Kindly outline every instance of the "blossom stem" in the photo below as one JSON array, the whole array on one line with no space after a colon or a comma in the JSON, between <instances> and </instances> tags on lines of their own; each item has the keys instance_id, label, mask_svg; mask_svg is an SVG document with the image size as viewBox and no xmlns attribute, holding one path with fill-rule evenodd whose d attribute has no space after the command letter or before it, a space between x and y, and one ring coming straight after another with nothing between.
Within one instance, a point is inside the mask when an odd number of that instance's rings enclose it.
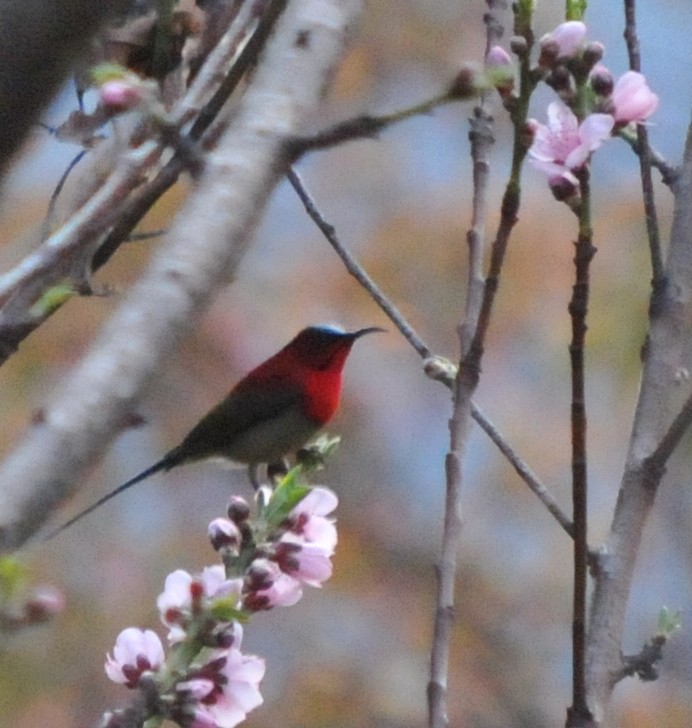
<instances>
[{"instance_id":1,"label":"blossom stem","mask_svg":"<svg viewBox=\"0 0 692 728\"><path fill-rule=\"evenodd\" d=\"M588 309L590 263L597 250L592 243L590 179L588 167L584 167L577 172L581 195L581 203L578 209L579 219L579 231L575 251L575 280L569 311L572 323L572 339L569 347L572 385L571 420L572 440L572 465L574 584L573 591L573 617L572 636L573 686L572 706L568 709L567 726L583 725L592 718L586 699L585 672L586 630L586 594L588 571L587 510L588 481L587 476L587 421L585 399L585 373L584 364L585 338L587 330L586 320Z\"/></svg>"}]
</instances>

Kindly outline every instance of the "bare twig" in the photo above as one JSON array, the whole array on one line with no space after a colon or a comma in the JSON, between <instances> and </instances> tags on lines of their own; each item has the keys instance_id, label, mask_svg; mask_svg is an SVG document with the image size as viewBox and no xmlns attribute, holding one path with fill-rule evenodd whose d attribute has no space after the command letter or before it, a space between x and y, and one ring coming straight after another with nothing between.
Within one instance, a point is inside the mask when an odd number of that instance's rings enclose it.
<instances>
[{"instance_id":1,"label":"bare twig","mask_svg":"<svg viewBox=\"0 0 692 728\"><path fill-rule=\"evenodd\" d=\"M162 148L155 142L149 142L124 154L118 167L101 188L72 218L55 233L35 252L28 256L11 271L0 277L0 304L4 307L10 297L16 300L20 289L29 293L31 304L38 294L28 285L40 277L40 287L45 288L45 280L52 284L68 275L74 263L71 259L85 246L96 247L100 233L111 225L117 217L119 205L130 193L140 180L142 174L161 154ZM67 267L59 262L70 257ZM8 314L3 307L2 318Z\"/></svg>"},{"instance_id":2,"label":"bare twig","mask_svg":"<svg viewBox=\"0 0 692 728\"><path fill-rule=\"evenodd\" d=\"M668 460L686 432L687 432L692 424L692 395L690 395L653 452L646 458L646 465L656 473L664 469ZM662 473L657 476L660 478Z\"/></svg>"},{"instance_id":3,"label":"bare twig","mask_svg":"<svg viewBox=\"0 0 692 728\"><path fill-rule=\"evenodd\" d=\"M403 315L377 285L338 238L334 226L329 223L320 212L296 170L292 168L286 173L289 181L299 197L310 217L320 230L343 262L348 272L369 292L373 299L387 315L422 358L431 356L430 350L406 320Z\"/></svg>"},{"instance_id":4,"label":"bare twig","mask_svg":"<svg viewBox=\"0 0 692 728\"><path fill-rule=\"evenodd\" d=\"M645 124L637 124L638 155L640 167L640 174L652 270L652 306L655 308L660 290L665 284L663 259L651 169L651 152L648 140L648 130ZM624 0L625 18L625 30L624 34L629 55L630 69L641 72L641 60L636 25L636 5L635 0Z\"/></svg>"},{"instance_id":5,"label":"bare twig","mask_svg":"<svg viewBox=\"0 0 692 728\"><path fill-rule=\"evenodd\" d=\"M445 462L446 484L445 513L440 556L437 565L437 594L430 662L430 675L427 692L429 728L446 728L449 723L447 712L447 699L449 660L454 622L455 589L462 528L461 498L463 482L463 465L466 454L473 406L472 399L479 380L480 355L475 363L477 367L468 367L472 345L479 326L484 290L482 269L489 184L489 157L494 140L488 93L483 93L471 121L470 139L473 168L473 196L470 228L467 236L469 267L465 306L458 332L460 347L459 365L453 391L453 411L449 422L450 444ZM495 15L496 11L504 8L504 3L488 0L489 11L484 17L486 25L486 54L502 35L503 29Z\"/></svg>"},{"instance_id":6,"label":"bare twig","mask_svg":"<svg viewBox=\"0 0 692 728\"><path fill-rule=\"evenodd\" d=\"M340 144L360 139L374 138L383 130L395 124L413 117L431 113L437 108L445 104L460 100L454 92L453 86L429 99L419 103L388 114L378 115L366 114L340 122L311 136L297 137L291 141L290 152L293 161L297 161L301 156L309 152L324 149L329 149Z\"/></svg>"},{"instance_id":7,"label":"bare twig","mask_svg":"<svg viewBox=\"0 0 692 728\"><path fill-rule=\"evenodd\" d=\"M472 414L474 419L502 453L522 480L527 484L532 491L570 537L574 535L573 523L560 507L548 489L525 461L519 455L505 438L494 426L474 403Z\"/></svg>"},{"instance_id":8,"label":"bare twig","mask_svg":"<svg viewBox=\"0 0 692 728\"><path fill-rule=\"evenodd\" d=\"M73 158L63 173L51 196L46 214L42 225L41 240L43 242L48 238L54 219L57 200L70 174L87 153L88 150L83 149Z\"/></svg>"}]
</instances>

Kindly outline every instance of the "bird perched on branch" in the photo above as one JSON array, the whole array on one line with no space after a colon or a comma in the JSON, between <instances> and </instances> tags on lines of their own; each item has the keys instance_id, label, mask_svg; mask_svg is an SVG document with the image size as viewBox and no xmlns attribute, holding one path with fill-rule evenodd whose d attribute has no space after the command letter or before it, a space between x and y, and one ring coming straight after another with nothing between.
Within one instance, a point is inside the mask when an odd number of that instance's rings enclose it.
<instances>
[{"instance_id":1,"label":"bird perched on branch","mask_svg":"<svg viewBox=\"0 0 692 728\"><path fill-rule=\"evenodd\" d=\"M100 499L49 534L50 539L120 493L154 474L190 462L219 457L248 465L251 482L258 488L258 469L261 464L273 465L281 462L285 456L298 451L326 425L337 409L341 395L343 367L355 341L366 334L384 331L378 327L370 327L350 332L329 324L305 328L281 350L247 374L216 407L210 410L179 444L151 466Z\"/></svg>"}]
</instances>

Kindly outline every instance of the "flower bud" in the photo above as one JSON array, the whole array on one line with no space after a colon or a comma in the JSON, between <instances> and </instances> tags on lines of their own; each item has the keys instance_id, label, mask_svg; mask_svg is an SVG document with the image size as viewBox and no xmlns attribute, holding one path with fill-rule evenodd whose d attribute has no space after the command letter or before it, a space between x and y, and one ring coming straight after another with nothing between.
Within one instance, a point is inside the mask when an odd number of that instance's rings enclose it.
<instances>
[{"instance_id":1,"label":"flower bud","mask_svg":"<svg viewBox=\"0 0 692 728\"><path fill-rule=\"evenodd\" d=\"M598 64L593 69L590 76L590 82L593 92L598 96L605 97L609 97L613 91L614 81L611 73L604 65Z\"/></svg>"},{"instance_id":2,"label":"flower bud","mask_svg":"<svg viewBox=\"0 0 692 728\"><path fill-rule=\"evenodd\" d=\"M36 588L24 606L25 617L27 622L32 623L44 622L63 611L65 606L65 597L61 591L53 587L47 585Z\"/></svg>"},{"instance_id":3,"label":"flower bud","mask_svg":"<svg viewBox=\"0 0 692 728\"><path fill-rule=\"evenodd\" d=\"M598 63L602 60L605 52L605 48L603 44L597 41L592 41L587 44L583 52L582 61L586 71L590 70Z\"/></svg>"},{"instance_id":4,"label":"flower bud","mask_svg":"<svg viewBox=\"0 0 692 728\"><path fill-rule=\"evenodd\" d=\"M235 523L227 519L221 518L216 518L208 525L208 534L213 548L217 551L224 549L238 554L241 540L241 535L240 531Z\"/></svg>"},{"instance_id":5,"label":"flower bud","mask_svg":"<svg viewBox=\"0 0 692 728\"><path fill-rule=\"evenodd\" d=\"M276 573L275 567L266 558L258 558L251 563L246 572L243 587L243 591L258 591L270 588L273 584Z\"/></svg>"},{"instance_id":6,"label":"flower bud","mask_svg":"<svg viewBox=\"0 0 692 728\"><path fill-rule=\"evenodd\" d=\"M503 99L509 97L514 88L515 81L514 74L514 65L512 59L502 47L498 46L494 46L488 53L486 57L486 68L489 83L496 88L498 92Z\"/></svg>"},{"instance_id":7,"label":"flower bud","mask_svg":"<svg viewBox=\"0 0 692 728\"><path fill-rule=\"evenodd\" d=\"M565 66L561 64L556 64L546 78L546 83L559 93L565 91L569 91L571 88L571 74Z\"/></svg>"},{"instance_id":8,"label":"flower bud","mask_svg":"<svg viewBox=\"0 0 692 728\"><path fill-rule=\"evenodd\" d=\"M486 65L491 68L496 68L509 66L513 66L512 58L509 55L501 46L496 45L491 48L486 56Z\"/></svg>"},{"instance_id":9,"label":"flower bud","mask_svg":"<svg viewBox=\"0 0 692 728\"><path fill-rule=\"evenodd\" d=\"M516 35L511 38L510 43L510 48L514 54L519 57L523 57L527 54L528 50L528 44L526 38L522 36Z\"/></svg>"},{"instance_id":10,"label":"flower bud","mask_svg":"<svg viewBox=\"0 0 692 728\"><path fill-rule=\"evenodd\" d=\"M641 122L646 120L657 108L659 101L658 96L652 92L647 83L645 78L640 72L628 71L618 80L613 89L612 99L615 109L615 119L618 124L626 124L632 122Z\"/></svg>"},{"instance_id":11,"label":"flower bud","mask_svg":"<svg viewBox=\"0 0 692 728\"><path fill-rule=\"evenodd\" d=\"M125 78L121 79L115 79L107 81L100 86L99 91L101 102L108 110L117 113L127 111L136 107L144 99L143 89L141 85L128 79Z\"/></svg>"},{"instance_id":12,"label":"flower bud","mask_svg":"<svg viewBox=\"0 0 692 728\"><path fill-rule=\"evenodd\" d=\"M237 525L239 525L248 519L250 515L250 507L246 500L239 496L233 496L230 501L227 511L228 518Z\"/></svg>"},{"instance_id":13,"label":"flower bud","mask_svg":"<svg viewBox=\"0 0 692 728\"><path fill-rule=\"evenodd\" d=\"M575 57L585 41L586 27L584 23L580 21L567 21L557 26L557 27L550 36L553 41L558 45L558 53L559 57Z\"/></svg>"},{"instance_id":14,"label":"flower bud","mask_svg":"<svg viewBox=\"0 0 692 728\"><path fill-rule=\"evenodd\" d=\"M479 86L483 85L479 83L481 74L477 68L467 64L462 67L448 89L448 94L450 98L461 100L466 100L474 98L478 95Z\"/></svg>"},{"instance_id":15,"label":"flower bud","mask_svg":"<svg viewBox=\"0 0 692 728\"><path fill-rule=\"evenodd\" d=\"M549 186L554 198L558 201L565 202L579 195L579 187L572 181L564 176L557 176L549 179Z\"/></svg>"}]
</instances>

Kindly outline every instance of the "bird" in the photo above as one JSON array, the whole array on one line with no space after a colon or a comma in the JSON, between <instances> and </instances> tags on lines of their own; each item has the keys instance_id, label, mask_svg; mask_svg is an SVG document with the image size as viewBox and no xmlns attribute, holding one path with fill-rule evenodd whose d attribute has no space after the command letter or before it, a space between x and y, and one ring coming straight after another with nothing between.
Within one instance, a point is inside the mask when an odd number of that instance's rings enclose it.
<instances>
[{"instance_id":1,"label":"bird","mask_svg":"<svg viewBox=\"0 0 692 728\"><path fill-rule=\"evenodd\" d=\"M336 412L341 396L343 367L355 341L367 334L386 331L380 327L372 326L349 332L336 325L323 324L306 327L278 352L252 370L233 387L225 398L207 413L179 444L152 465L111 491L48 534L43 541L51 539L117 495L155 474L188 463L213 458L221 458L248 465L249 478L256 490L259 486L258 469L262 464L273 465L282 462L284 457L301 449L326 425Z\"/></svg>"}]
</instances>

